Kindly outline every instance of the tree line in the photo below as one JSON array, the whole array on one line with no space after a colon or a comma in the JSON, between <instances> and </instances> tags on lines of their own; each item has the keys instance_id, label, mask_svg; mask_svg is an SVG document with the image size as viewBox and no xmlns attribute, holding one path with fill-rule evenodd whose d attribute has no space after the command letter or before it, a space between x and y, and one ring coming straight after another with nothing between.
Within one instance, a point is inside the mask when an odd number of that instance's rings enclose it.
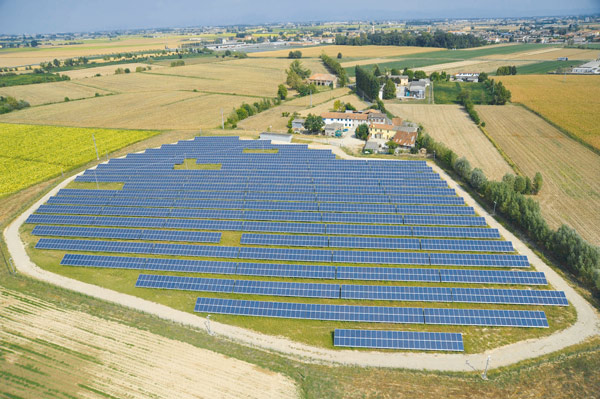
<instances>
[{"instance_id":1,"label":"tree line","mask_svg":"<svg viewBox=\"0 0 600 399\"><path fill-rule=\"evenodd\" d=\"M289 69L285 71L287 75L286 84L293 89L297 91L300 96L305 96L311 93L317 92L317 87L313 84L307 84L304 80L308 78L311 73L310 69L304 67L299 60L294 60L290 65Z\"/></svg>"},{"instance_id":2,"label":"tree line","mask_svg":"<svg viewBox=\"0 0 600 399\"><path fill-rule=\"evenodd\" d=\"M16 110L22 109L30 106L29 102L22 100L17 100L11 96L4 97L0 95L0 114L7 113Z\"/></svg>"},{"instance_id":3,"label":"tree line","mask_svg":"<svg viewBox=\"0 0 600 399\"><path fill-rule=\"evenodd\" d=\"M510 75L516 75L517 73L517 67L513 65L514 66L502 66L497 68L496 74L497 76Z\"/></svg>"},{"instance_id":4,"label":"tree line","mask_svg":"<svg viewBox=\"0 0 600 399\"><path fill-rule=\"evenodd\" d=\"M431 153L435 151L436 159L446 168L453 171L465 182L490 206L525 233L528 238L536 243L563 267L573 274L596 295L600 294L600 248L594 246L587 242L573 229L565 225L561 226L555 231L550 228L542 215L539 203L532 198L524 195L539 193L543 185L543 177L538 171L532 180L528 177L505 175L501 181L489 181L482 170L478 168L472 169L469 161L465 158L458 158L457 154L443 144L436 141L427 134L419 133L416 148L425 148Z\"/></svg>"},{"instance_id":5,"label":"tree line","mask_svg":"<svg viewBox=\"0 0 600 399\"><path fill-rule=\"evenodd\" d=\"M459 49L477 47L487 44L485 40L478 38L472 34L460 35L450 33L438 30L432 34L428 32L410 32L406 31L400 32L396 30L389 32L362 33L358 36L352 37L348 35L336 35L335 42L336 45L355 45L353 46L368 45L411 46L444 48L453 49Z\"/></svg>"},{"instance_id":6,"label":"tree line","mask_svg":"<svg viewBox=\"0 0 600 399\"><path fill-rule=\"evenodd\" d=\"M338 61L330 57L323 53L320 57L323 62L329 71L337 75L338 79L338 83L339 87L344 87L348 82L348 77L345 69L341 65Z\"/></svg>"},{"instance_id":7,"label":"tree line","mask_svg":"<svg viewBox=\"0 0 600 399\"><path fill-rule=\"evenodd\" d=\"M252 104L243 103L239 108L233 110L225 122L225 127L232 128L236 128L238 122L249 117L266 110L281 103L279 99L272 100L267 98L261 100Z\"/></svg>"}]
</instances>

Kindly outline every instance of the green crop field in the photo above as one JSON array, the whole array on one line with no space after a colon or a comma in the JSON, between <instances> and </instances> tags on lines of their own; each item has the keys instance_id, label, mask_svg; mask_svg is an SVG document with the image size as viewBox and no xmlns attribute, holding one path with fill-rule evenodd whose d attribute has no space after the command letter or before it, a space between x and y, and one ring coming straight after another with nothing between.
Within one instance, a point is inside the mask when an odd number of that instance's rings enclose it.
<instances>
[{"instance_id":1,"label":"green crop field","mask_svg":"<svg viewBox=\"0 0 600 399\"><path fill-rule=\"evenodd\" d=\"M434 85L434 99L436 104L458 104L457 96L462 89L470 93L470 97L475 104L488 104L491 100L491 96L485 89L483 83L448 82L436 82Z\"/></svg>"},{"instance_id":2,"label":"green crop field","mask_svg":"<svg viewBox=\"0 0 600 399\"><path fill-rule=\"evenodd\" d=\"M577 66L586 62L582 60L571 60L567 61L544 61L521 66L517 66L517 75L534 74L543 74L555 71L559 68L567 68Z\"/></svg>"},{"instance_id":3,"label":"green crop field","mask_svg":"<svg viewBox=\"0 0 600 399\"><path fill-rule=\"evenodd\" d=\"M160 133L155 131L98 129L72 128L52 126L8 124L0 124L0 167L2 171L0 178L0 197L10 194L62 173L93 160L96 156L92 135L94 135L99 155L103 156L130 144L147 138Z\"/></svg>"}]
</instances>

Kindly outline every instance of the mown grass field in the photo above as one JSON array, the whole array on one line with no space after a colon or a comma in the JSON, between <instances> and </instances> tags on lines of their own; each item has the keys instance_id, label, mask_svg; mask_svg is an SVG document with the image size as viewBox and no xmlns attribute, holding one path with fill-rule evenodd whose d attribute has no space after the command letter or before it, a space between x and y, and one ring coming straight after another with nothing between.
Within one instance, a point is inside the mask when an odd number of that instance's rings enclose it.
<instances>
[{"instance_id":1,"label":"mown grass field","mask_svg":"<svg viewBox=\"0 0 600 399\"><path fill-rule=\"evenodd\" d=\"M479 115L486 123L486 130L515 163L530 177L539 171L543 175L544 185L536 199L540 202L542 213L551 226L555 228L564 223L576 229L582 237L596 245L600 245L600 211L600 156L565 135L541 118L521 107L513 105L504 106L476 106Z\"/></svg>"},{"instance_id":2,"label":"mown grass field","mask_svg":"<svg viewBox=\"0 0 600 399\"><path fill-rule=\"evenodd\" d=\"M76 100L94 97L97 92L100 95L111 94L108 90L81 85L70 81L62 81L62 82L6 87L0 88L0 95L5 96L11 96L19 100L24 100L30 103L31 106L61 102L65 102L65 96L72 100Z\"/></svg>"},{"instance_id":3,"label":"mown grass field","mask_svg":"<svg viewBox=\"0 0 600 399\"><path fill-rule=\"evenodd\" d=\"M473 167L481 168L489 178L500 180L505 173L515 173L481 131L476 126L462 108L457 105L386 104L386 108L397 116L423 125L427 133L437 141L443 142L460 156L466 157ZM437 91L435 95L437 102Z\"/></svg>"},{"instance_id":4,"label":"mown grass field","mask_svg":"<svg viewBox=\"0 0 600 399\"><path fill-rule=\"evenodd\" d=\"M0 178L0 197L10 194L64 172L95 159L96 155L92 135L94 135L99 155L103 157L107 154L133 143L150 137L159 133L155 131L138 131L70 128L49 126L0 124L0 163L2 171Z\"/></svg>"},{"instance_id":5,"label":"mown grass field","mask_svg":"<svg viewBox=\"0 0 600 399\"><path fill-rule=\"evenodd\" d=\"M600 110L600 80L598 76L556 75L520 75L497 77L512 92L512 101L523 104L595 148L600 150L600 123L598 123L598 110Z\"/></svg>"},{"instance_id":6,"label":"mown grass field","mask_svg":"<svg viewBox=\"0 0 600 399\"><path fill-rule=\"evenodd\" d=\"M469 92L470 98L475 104L488 104L492 99L492 97L485 87L483 83L476 82L472 83L458 82L434 82L434 98L435 104L459 104L458 95L462 90Z\"/></svg>"}]
</instances>

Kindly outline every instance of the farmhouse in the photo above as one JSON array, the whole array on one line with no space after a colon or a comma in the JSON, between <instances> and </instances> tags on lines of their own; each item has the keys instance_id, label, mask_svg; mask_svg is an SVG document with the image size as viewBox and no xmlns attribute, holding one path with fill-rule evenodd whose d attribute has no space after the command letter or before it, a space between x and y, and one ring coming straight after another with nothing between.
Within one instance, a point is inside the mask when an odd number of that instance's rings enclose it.
<instances>
[{"instance_id":1,"label":"farmhouse","mask_svg":"<svg viewBox=\"0 0 600 399\"><path fill-rule=\"evenodd\" d=\"M453 80L459 82L478 82L479 78L479 73L458 73L453 76Z\"/></svg>"},{"instance_id":2,"label":"farmhouse","mask_svg":"<svg viewBox=\"0 0 600 399\"><path fill-rule=\"evenodd\" d=\"M417 99L424 99L425 97L426 83L423 81L414 81L409 83L408 89L405 93L405 97L409 97Z\"/></svg>"},{"instance_id":3,"label":"farmhouse","mask_svg":"<svg viewBox=\"0 0 600 399\"><path fill-rule=\"evenodd\" d=\"M379 139L383 139L387 141L391 140L397 132L400 126L396 126L389 124L372 124L369 131L372 137Z\"/></svg>"},{"instance_id":4,"label":"farmhouse","mask_svg":"<svg viewBox=\"0 0 600 399\"><path fill-rule=\"evenodd\" d=\"M293 132L300 132L304 130L304 127L305 119L301 118L297 118L292 121L292 125L291 127Z\"/></svg>"},{"instance_id":5,"label":"farmhouse","mask_svg":"<svg viewBox=\"0 0 600 399\"><path fill-rule=\"evenodd\" d=\"M398 131L391 140L395 143L400 147L398 148L409 149L414 148L417 136L417 132Z\"/></svg>"},{"instance_id":6,"label":"farmhouse","mask_svg":"<svg viewBox=\"0 0 600 399\"><path fill-rule=\"evenodd\" d=\"M598 60L592 61L579 66L572 69L572 73L577 74L600 74L600 59Z\"/></svg>"},{"instance_id":7,"label":"farmhouse","mask_svg":"<svg viewBox=\"0 0 600 399\"><path fill-rule=\"evenodd\" d=\"M330 86L335 87L337 84L337 79L338 79L336 75L330 74L316 73L309 77L308 80L309 83L312 83L318 86Z\"/></svg>"},{"instance_id":8,"label":"farmhouse","mask_svg":"<svg viewBox=\"0 0 600 399\"><path fill-rule=\"evenodd\" d=\"M409 77L406 75L391 75L391 74L387 76L394 81L397 85L406 86L408 85L409 81Z\"/></svg>"},{"instance_id":9,"label":"farmhouse","mask_svg":"<svg viewBox=\"0 0 600 399\"><path fill-rule=\"evenodd\" d=\"M324 132L326 136L333 137L340 137L343 135L344 129L344 125L341 123L330 123L332 124L325 125Z\"/></svg>"},{"instance_id":10,"label":"farmhouse","mask_svg":"<svg viewBox=\"0 0 600 399\"><path fill-rule=\"evenodd\" d=\"M347 129L352 132L361 124L368 124L368 114L359 112L345 111L347 112L326 112L321 115L326 126L333 123L339 123L343 125Z\"/></svg>"}]
</instances>

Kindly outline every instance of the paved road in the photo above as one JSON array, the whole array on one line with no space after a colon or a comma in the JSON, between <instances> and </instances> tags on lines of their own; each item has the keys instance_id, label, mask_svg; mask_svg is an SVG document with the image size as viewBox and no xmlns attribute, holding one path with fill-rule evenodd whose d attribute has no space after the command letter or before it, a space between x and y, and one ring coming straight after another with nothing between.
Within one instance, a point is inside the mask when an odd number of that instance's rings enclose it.
<instances>
[{"instance_id":1,"label":"paved road","mask_svg":"<svg viewBox=\"0 0 600 399\"><path fill-rule=\"evenodd\" d=\"M505 366L553 352L581 342L592 336L600 334L600 320L595 309L525 245L483 210L474 199L459 186L442 170L432 163L433 170L439 173L478 214L485 217L488 224L492 227L497 228L506 239L511 241L518 252L527 256L536 269L545 273L548 280L556 289L565 291L570 304L577 309L577 321L570 327L546 337L522 341L477 354L415 353L400 352L396 353L371 351L335 350L319 348L295 342L283 337L276 337L251 331L243 328L232 326L211 321L210 326L212 331L223 338L247 345L272 351L287 357L307 362L446 371L472 371L474 367L479 370L484 369L487 356L491 356L490 368ZM64 181L11 223L5 230L4 234L10 254L19 272L44 281L91 296L155 315L159 317L199 329L205 329L206 319L153 302L79 281L46 271L33 264L26 252L19 234L19 228L36 208L75 178L72 177ZM342 158L352 159L339 148L315 144L314 148L329 148Z\"/></svg>"}]
</instances>

